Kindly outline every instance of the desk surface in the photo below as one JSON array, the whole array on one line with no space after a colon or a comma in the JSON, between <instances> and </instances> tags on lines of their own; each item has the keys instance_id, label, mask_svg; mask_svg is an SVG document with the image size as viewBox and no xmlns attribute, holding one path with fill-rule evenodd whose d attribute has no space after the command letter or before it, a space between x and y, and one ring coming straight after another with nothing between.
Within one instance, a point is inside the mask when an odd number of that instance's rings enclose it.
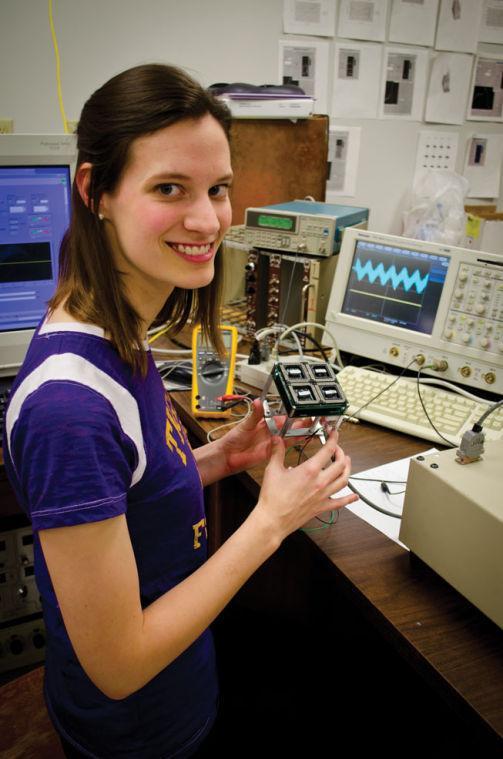
<instances>
[{"instance_id":1,"label":"desk surface","mask_svg":"<svg viewBox=\"0 0 503 759\"><path fill-rule=\"evenodd\" d=\"M390 642L396 651L465 718L492 735L503 737L503 632L463 597L424 564L412 562L407 551L349 511L343 509L336 526L306 536L322 553L327 572L358 608L368 623ZM424 441L367 424L354 425L346 424L341 432L341 445L351 457L354 473L413 454L429 447ZM191 416L189 394L177 392L172 396L184 424L196 438L204 442L207 430L216 425L206 420L196 420ZM255 497L260 489L262 470L258 468L236 476Z\"/></svg>"}]
</instances>

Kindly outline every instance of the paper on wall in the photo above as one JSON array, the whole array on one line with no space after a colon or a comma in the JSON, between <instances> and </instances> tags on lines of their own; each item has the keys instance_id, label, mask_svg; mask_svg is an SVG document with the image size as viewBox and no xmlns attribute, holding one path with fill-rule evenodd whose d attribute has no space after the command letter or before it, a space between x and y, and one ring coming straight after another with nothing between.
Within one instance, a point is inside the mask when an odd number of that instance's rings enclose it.
<instances>
[{"instance_id":1,"label":"paper on wall","mask_svg":"<svg viewBox=\"0 0 503 759\"><path fill-rule=\"evenodd\" d=\"M329 134L328 158L330 169L330 175L326 185L327 199L331 196L341 196L354 197L356 193L356 185L359 157L361 133L361 127L349 127L339 125L330 127Z\"/></svg>"},{"instance_id":2,"label":"paper on wall","mask_svg":"<svg viewBox=\"0 0 503 759\"><path fill-rule=\"evenodd\" d=\"M429 51L418 48L406 48L389 46L385 48L385 59L381 87L380 114L381 118L396 118L404 120L422 121L424 107Z\"/></svg>"},{"instance_id":3,"label":"paper on wall","mask_svg":"<svg viewBox=\"0 0 503 759\"><path fill-rule=\"evenodd\" d=\"M474 198L499 198L501 179L501 167L503 159L503 135L487 134L475 134L467 141L464 174L470 185L467 197Z\"/></svg>"},{"instance_id":4,"label":"paper on wall","mask_svg":"<svg viewBox=\"0 0 503 759\"><path fill-rule=\"evenodd\" d=\"M438 53L434 59L429 84L426 103L425 118L426 122L457 124L461 125L464 123L470 87L473 62L473 56L465 54L447 53Z\"/></svg>"},{"instance_id":5,"label":"paper on wall","mask_svg":"<svg viewBox=\"0 0 503 759\"><path fill-rule=\"evenodd\" d=\"M283 0L283 27L284 33L332 37L335 33L335 24L336 0Z\"/></svg>"},{"instance_id":6,"label":"paper on wall","mask_svg":"<svg viewBox=\"0 0 503 759\"><path fill-rule=\"evenodd\" d=\"M439 132L424 130L419 132L416 156L416 164L413 187L416 187L424 173L430 170L438 170L455 172L458 143L458 132Z\"/></svg>"},{"instance_id":7,"label":"paper on wall","mask_svg":"<svg viewBox=\"0 0 503 759\"><path fill-rule=\"evenodd\" d=\"M279 80L283 83L297 84L304 90L306 94L315 99L314 113L328 114L328 86L329 40L297 39L291 38L287 40L279 40Z\"/></svg>"},{"instance_id":8,"label":"paper on wall","mask_svg":"<svg viewBox=\"0 0 503 759\"><path fill-rule=\"evenodd\" d=\"M503 0L484 0L484 5L482 13L482 18L479 37L479 41L498 44L503 44Z\"/></svg>"},{"instance_id":9,"label":"paper on wall","mask_svg":"<svg viewBox=\"0 0 503 759\"><path fill-rule=\"evenodd\" d=\"M388 41L394 42L414 44L432 47L434 42L438 5L439 0L422 0L418 2L412 2L408 0L394 0L391 15Z\"/></svg>"},{"instance_id":10,"label":"paper on wall","mask_svg":"<svg viewBox=\"0 0 503 759\"><path fill-rule=\"evenodd\" d=\"M475 64L467 116L467 120L490 121L503 121L503 57L495 57L484 55L477 58Z\"/></svg>"},{"instance_id":11,"label":"paper on wall","mask_svg":"<svg viewBox=\"0 0 503 759\"><path fill-rule=\"evenodd\" d=\"M483 7L480 0L441 0L440 12L438 22L435 48L441 50L472 53L476 52L478 40Z\"/></svg>"},{"instance_id":12,"label":"paper on wall","mask_svg":"<svg viewBox=\"0 0 503 759\"><path fill-rule=\"evenodd\" d=\"M338 118L377 118L378 112L382 58L382 46L378 44L356 42L352 40L346 40L337 42L335 49L335 65L331 112L332 116Z\"/></svg>"},{"instance_id":13,"label":"paper on wall","mask_svg":"<svg viewBox=\"0 0 503 759\"><path fill-rule=\"evenodd\" d=\"M340 6L337 36L366 40L385 41L385 36L388 0L340 0Z\"/></svg>"}]
</instances>

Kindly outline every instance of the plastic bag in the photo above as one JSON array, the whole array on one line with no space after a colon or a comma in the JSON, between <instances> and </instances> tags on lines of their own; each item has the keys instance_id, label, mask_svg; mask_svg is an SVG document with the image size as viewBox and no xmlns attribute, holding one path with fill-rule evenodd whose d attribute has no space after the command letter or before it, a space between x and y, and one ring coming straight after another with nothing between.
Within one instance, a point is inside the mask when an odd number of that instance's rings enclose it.
<instances>
[{"instance_id":1,"label":"plastic bag","mask_svg":"<svg viewBox=\"0 0 503 759\"><path fill-rule=\"evenodd\" d=\"M404 225L403 236L421 240L457 245L464 239L465 233L466 216L464 208L464 200L469 188L469 182L463 177L453 172L442 170L428 170L421 173L414 186L410 209L402 214Z\"/></svg>"}]
</instances>

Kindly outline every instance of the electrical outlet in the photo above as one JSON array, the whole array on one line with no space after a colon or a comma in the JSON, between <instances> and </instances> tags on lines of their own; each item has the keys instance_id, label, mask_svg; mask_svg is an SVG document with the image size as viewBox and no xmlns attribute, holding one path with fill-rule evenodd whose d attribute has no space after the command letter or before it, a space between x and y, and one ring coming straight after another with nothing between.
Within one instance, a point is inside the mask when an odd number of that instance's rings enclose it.
<instances>
[{"instance_id":1,"label":"electrical outlet","mask_svg":"<svg viewBox=\"0 0 503 759\"><path fill-rule=\"evenodd\" d=\"M0 134L9 134L13 133L13 120L11 119L0 119Z\"/></svg>"}]
</instances>

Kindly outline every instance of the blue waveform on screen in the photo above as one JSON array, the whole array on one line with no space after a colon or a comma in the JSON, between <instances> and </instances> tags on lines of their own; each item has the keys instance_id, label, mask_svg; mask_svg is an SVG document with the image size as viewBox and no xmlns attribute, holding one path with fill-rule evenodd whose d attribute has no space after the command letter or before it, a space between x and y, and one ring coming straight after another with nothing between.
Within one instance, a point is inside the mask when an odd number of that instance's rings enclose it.
<instances>
[{"instance_id":1,"label":"blue waveform on screen","mask_svg":"<svg viewBox=\"0 0 503 759\"><path fill-rule=\"evenodd\" d=\"M355 273L359 282L366 277L372 285L378 278L381 285L385 286L390 282L395 291L401 284L407 293L414 286L418 294L422 293L426 287L429 279L429 272L423 276L417 268L411 275L405 265L398 273L394 264L385 269L384 265L381 261L376 267L369 259L364 266L358 258L352 268Z\"/></svg>"}]
</instances>

